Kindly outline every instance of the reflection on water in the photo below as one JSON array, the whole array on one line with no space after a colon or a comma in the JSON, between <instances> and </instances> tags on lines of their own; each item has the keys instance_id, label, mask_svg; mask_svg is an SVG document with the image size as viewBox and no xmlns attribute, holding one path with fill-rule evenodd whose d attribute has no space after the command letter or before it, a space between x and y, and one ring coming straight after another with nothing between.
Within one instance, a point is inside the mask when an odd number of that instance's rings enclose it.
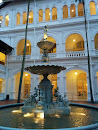
<instances>
[{"instance_id":1,"label":"reflection on water","mask_svg":"<svg viewBox=\"0 0 98 130\"><path fill-rule=\"evenodd\" d=\"M0 126L10 127L17 128L28 129L26 128L31 129L53 129L64 128L68 128L84 126L96 123L98 123L98 114L97 110L95 110L84 108L79 107L71 106L71 112L70 116L66 115L67 116L63 115L59 115L57 114L46 117L47 118L39 118L40 116L39 117L34 115L34 113L23 113L20 111L20 107L16 107L1 109L0 112ZM43 117L43 113L42 116Z\"/></svg>"}]
</instances>

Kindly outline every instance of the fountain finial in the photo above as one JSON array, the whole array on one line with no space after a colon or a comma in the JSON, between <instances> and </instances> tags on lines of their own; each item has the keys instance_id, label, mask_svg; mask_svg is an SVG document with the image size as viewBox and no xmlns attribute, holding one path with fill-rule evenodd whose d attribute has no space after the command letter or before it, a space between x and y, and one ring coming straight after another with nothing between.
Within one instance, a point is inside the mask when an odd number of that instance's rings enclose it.
<instances>
[{"instance_id":1,"label":"fountain finial","mask_svg":"<svg viewBox=\"0 0 98 130\"><path fill-rule=\"evenodd\" d=\"M44 41L46 41L48 36L47 37L48 26L48 25L44 27Z\"/></svg>"}]
</instances>

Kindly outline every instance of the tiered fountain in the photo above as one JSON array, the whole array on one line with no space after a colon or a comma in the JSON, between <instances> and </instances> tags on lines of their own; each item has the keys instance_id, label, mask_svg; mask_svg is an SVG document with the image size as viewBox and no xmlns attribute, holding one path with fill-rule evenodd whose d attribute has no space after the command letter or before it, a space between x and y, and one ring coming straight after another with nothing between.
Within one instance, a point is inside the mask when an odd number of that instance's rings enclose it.
<instances>
[{"instance_id":1,"label":"tiered fountain","mask_svg":"<svg viewBox=\"0 0 98 130\"><path fill-rule=\"evenodd\" d=\"M68 99L67 101L66 97L64 98L59 94L58 87L55 91L54 97L55 96L57 101L53 102L53 97L52 90L53 86L48 78L47 78L49 74L56 74L63 70L67 69L66 68L61 66L55 65L50 65L49 62L48 52L54 45L55 44L47 40L47 26L45 26L44 35L44 40L40 42L37 43L37 46L41 49L43 53L41 61L42 61L42 64L40 65L36 65L25 68L25 70L26 70L34 74L41 75L43 75L44 78L41 81L38 86L39 89L39 92L37 91L38 89L35 88L35 90L34 94L29 97L27 98L29 99L25 99L24 104L23 108L22 106L22 111L25 112L32 112L36 113L43 112L45 116L52 114L70 114L70 109ZM36 105L37 100L36 102L37 97L39 99L37 104Z\"/></svg>"}]
</instances>

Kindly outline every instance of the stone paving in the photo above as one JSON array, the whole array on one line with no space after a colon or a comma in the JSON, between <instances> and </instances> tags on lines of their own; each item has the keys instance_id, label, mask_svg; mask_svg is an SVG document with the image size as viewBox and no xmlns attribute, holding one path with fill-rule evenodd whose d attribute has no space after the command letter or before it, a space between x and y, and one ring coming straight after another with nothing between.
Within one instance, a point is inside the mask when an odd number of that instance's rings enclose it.
<instances>
[{"instance_id":1,"label":"stone paving","mask_svg":"<svg viewBox=\"0 0 98 130\"><path fill-rule=\"evenodd\" d=\"M2 100L4 101L0 101L0 106L8 104L13 104L17 103L17 100ZM69 101L73 103L86 104L96 106L98 106L98 102L93 103L85 101ZM20 103L23 103L23 100L21 100Z\"/></svg>"}]
</instances>

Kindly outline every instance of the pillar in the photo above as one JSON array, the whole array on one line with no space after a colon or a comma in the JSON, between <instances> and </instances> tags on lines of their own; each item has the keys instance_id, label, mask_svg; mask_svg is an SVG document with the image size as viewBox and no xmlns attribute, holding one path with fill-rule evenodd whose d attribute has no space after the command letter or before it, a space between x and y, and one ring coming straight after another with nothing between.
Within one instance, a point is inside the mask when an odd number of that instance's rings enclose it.
<instances>
[{"instance_id":1,"label":"pillar","mask_svg":"<svg viewBox=\"0 0 98 130\"><path fill-rule=\"evenodd\" d=\"M15 76L13 74L13 77L11 79L11 87L10 90L11 88L10 93L10 99L15 99Z\"/></svg>"}]
</instances>

